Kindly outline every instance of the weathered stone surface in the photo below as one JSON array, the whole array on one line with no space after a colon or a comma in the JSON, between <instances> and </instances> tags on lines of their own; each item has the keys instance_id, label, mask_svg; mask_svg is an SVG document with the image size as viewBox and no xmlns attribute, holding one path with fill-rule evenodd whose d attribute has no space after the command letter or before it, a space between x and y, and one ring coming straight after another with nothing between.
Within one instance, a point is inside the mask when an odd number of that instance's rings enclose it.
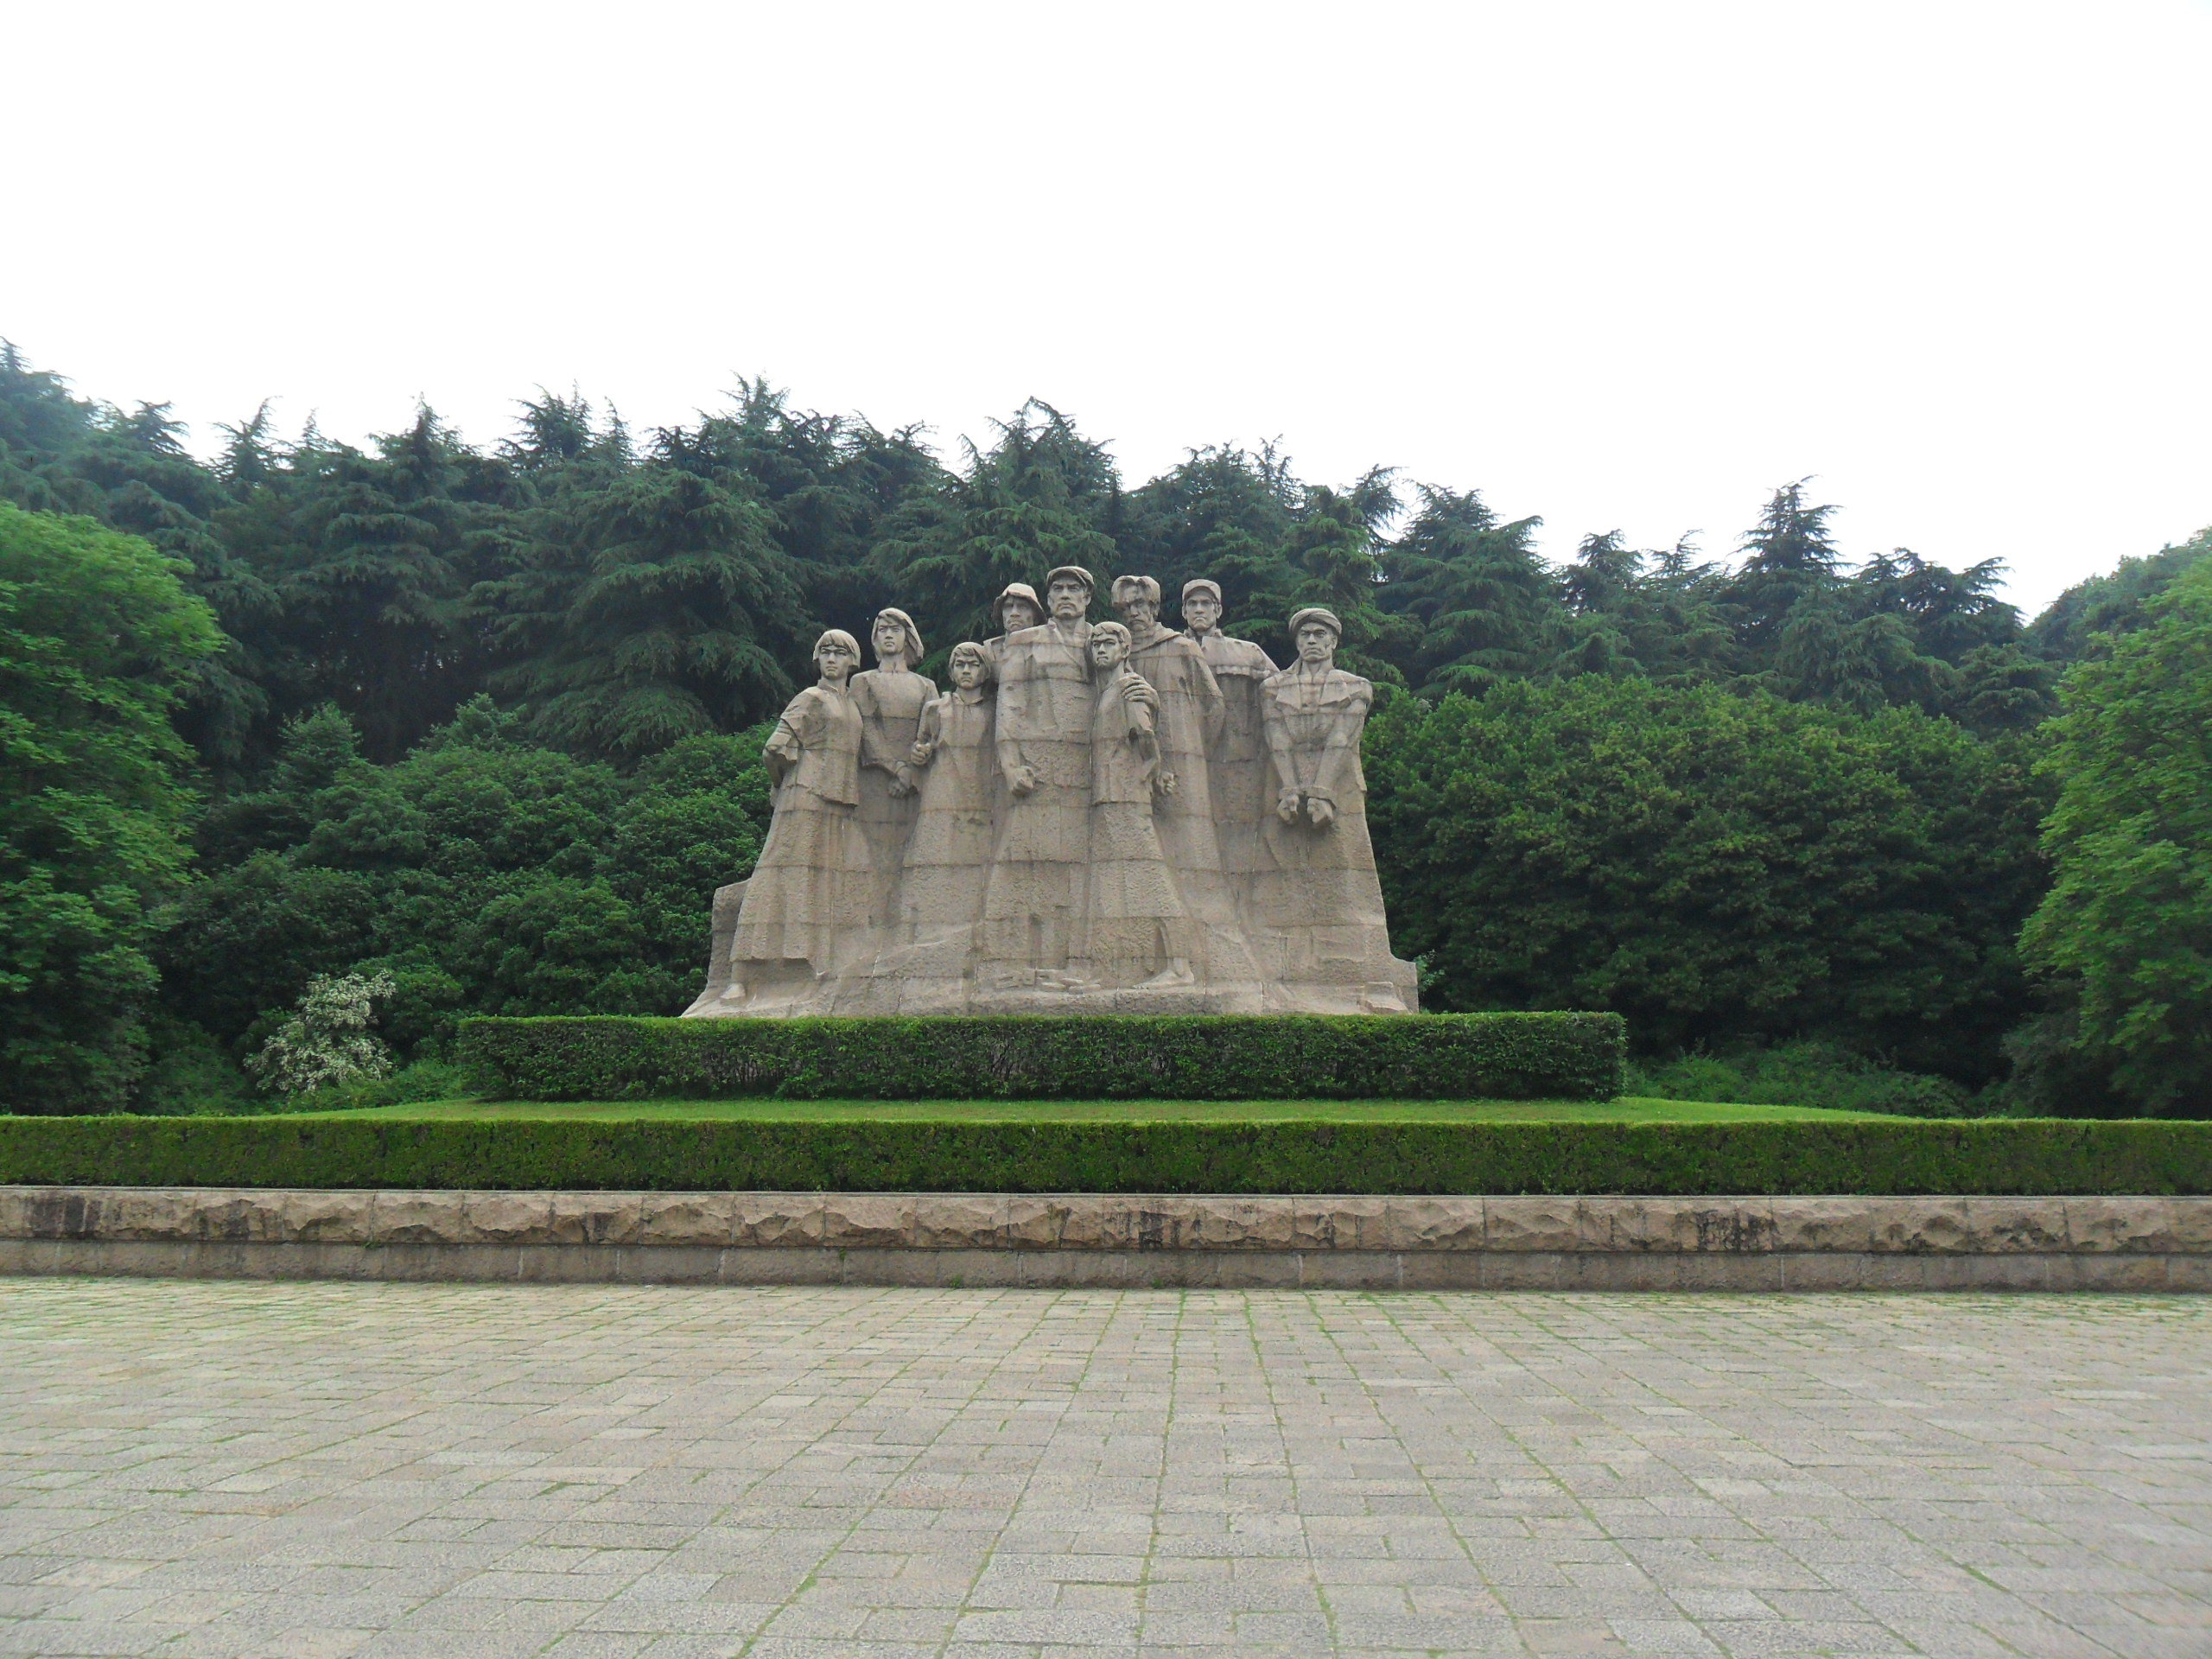
<instances>
[{"instance_id":1,"label":"weathered stone surface","mask_svg":"<svg viewBox=\"0 0 2212 1659\"><path fill-rule=\"evenodd\" d=\"M827 1247L840 1249L893 1248L904 1245L912 1234L916 1202L914 1195L829 1193L822 1196L823 1241Z\"/></svg>"},{"instance_id":2,"label":"weathered stone surface","mask_svg":"<svg viewBox=\"0 0 2212 1659\"><path fill-rule=\"evenodd\" d=\"M1392 1199L1375 1197L1325 1197L1291 1199L1291 1243L1300 1249L1376 1251L1395 1249L1389 1216Z\"/></svg>"},{"instance_id":3,"label":"weathered stone surface","mask_svg":"<svg viewBox=\"0 0 2212 1659\"><path fill-rule=\"evenodd\" d=\"M732 1243L741 1248L770 1247L776 1248L821 1247L824 1241L825 1219L822 1195L817 1193L744 1192L733 1194Z\"/></svg>"},{"instance_id":4,"label":"weathered stone surface","mask_svg":"<svg viewBox=\"0 0 2212 1659\"><path fill-rule=\"evenodd\" d=\"M1870 1230L1870 1249L1876 1251L1915 1254L1957 1252L1971 1248L1972 1224L1966 1199L1903 1197L1884 1200L1878 1209Z\"/></svg>"},{"instance_id":5,"label":"weathered stone surface","mask_svg":"<svg viewBox=\"0 0 2212 1659\"><path fill-rule=\"evenodd\" d=\"M291 1190L276 1194L275 1230L284 1243L363 1244L373 1242L373 1202L378 1194L362 1192L326 1192Z\"/></svg>"},{"instance_id":6,"label":"weathered stone surface","mask_svg":"<svg viewBox=\"0 0 2212 1659\"><path fill-rule=\"evenodd\" d=\"M1522 1196L1491 1198L1482 1201L1484 1218L1482 1241L1486 1249L1502 1251L1569 1251L1603 1247L1605 1240L1585 1215L1582 1201L1571 1197ZM1398 1249L1437 1248L1416 1243L1401 1226ZM1422 1201L1407 1200L1401 1203L1455 1204L1466 1201L1433 1199Z\"/></svg>"},{"instance_id":7,"label":"weathered stone surface","mask_svg":"<svg viewBox=\"0 0 2212 1659\"><path fill-rule=\"evenodd\" d=\"M488 1244L548 1244L558 1242L554 1223L551 1195L543 1192L512 1192L485 1191L465 1193L464 1213L468 1234L473 1242Z\"/></svg>"},{"instance_id":8,"label":"weathered stone surface","mask_svg":"<svg viewBox=\"0 0 2212 1659\"><path fill-rule=\"evenodd\" d=\"M550 1224L555 1243L630 1244L638 1243L642 1222L641 1194L560 1191L551 1195Z\"/></svg>"},{"instance_id":9,"label":"weathered stone surface","mask_svg":"<svg viewBox=\"0 0 2212 1659\"><path fill-rule=\"evenodd\" d=\"M1258 646L1220 635L1219 588L1202 579L1185 589L1189 635L1160 625L1159 583L1146 575L1117 578L1113 598L1126 624L1090 624L1097 583L1090 572L1068 565L1048 573L1044 601L1021 582L1000 595L1003 636L954 646L948 693L913 671L923 642L904 612L880 612L871 634L878 667L858 673L859 643L834 629L817 641L817 682L791 701L766 747L776 791L771 832L748 881L716 889L707 985L687 1013L696 1017L981 1013L1400 1013L1418 1007L1415 971L1392 955L1365 816L1359 748L1374 688L1333 664L1340 623L1318 606L1290 619L1300 660L1280 672Z\"/></svg>"},{"instance_id":10,"label":"weathered stone surface","mask_svg":"<svg viewBox=\"0 0 2212 1659\"><path fill-rule=\"evenodd\" d=\"M1968 1198L1967 1205L1974 1249L1983 1252L2063 1251L2069 1248L2069 1227L2065 1201L2062 1198L1997 1197Z\"/></svg>"},{"instance_id":11,"label":"weathered stone surface","mask_svg":"<svg viewBox=\"0 0 2212 1659\"><path fill-rule=\"evenodd\" d=\"M738 1197L734 1193L689 1192L641 1194L638 1243L645 1247L723 1247L735 1243Z\"/></svg>"},{"instance_id":12,"label":"weathered stone surface","mask_svg":"<svg viewBox=\"0 0 2212 1659\"><path fill-rule=\"evenodd\" d=\"M919 1194L915 1198L910 1235L905 1242L914 1249L938 1250L996 1248L1001 1243L1006 1225L1006 1200L997 1194Z\"/></svg>"},{"instance_id":13,"label":"weathered stone surface","mask_svg":"<svg viewBox=\"0 0 2212 1659\"><path fill-rule=\"evenodd\" d=\"M450 1245L474 1243L466 1212L466 1194L460 1192L408 1192L377 1193L368 1221L374 1242L390 1245L422 1243Z\"/></svg>"},{"instance_id":14,"label":"weathered stone surface","mask_svg":"<svg viewBox=\"0 0 2212 1659\"><path fill-rule=\"evenodd\" d=\"M1767 1200L1776 1230L1775 1249L1788 1252L1871 1252L1878 1210L1861 1198L1784 1196Z\"/></svg>"}]
</instances>

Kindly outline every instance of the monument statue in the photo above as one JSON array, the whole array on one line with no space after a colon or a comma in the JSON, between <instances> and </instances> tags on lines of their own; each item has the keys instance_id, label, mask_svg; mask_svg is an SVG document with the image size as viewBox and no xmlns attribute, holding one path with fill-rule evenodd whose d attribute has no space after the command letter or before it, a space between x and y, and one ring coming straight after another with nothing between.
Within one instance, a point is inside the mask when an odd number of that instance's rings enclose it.
<instances>
[{"instance_id":1,"label":"monument statue","mask_svg":"<svg viewBox=\"0 0 2212 1659\"><path fill-rule=\"evenodd\" d=\"M1392 957L1366 817L1358 749L1374 688L1333 663L1342 626L1328 610L1309 607L1290 620L1298 661L1281 671L1258 645L1223 634L1221 588L1202 579L1183 589L1184 632L1161 623L1160 584L1147 576L1116 577L1109 594L1121 621L1090 621L1097 582L1088 570L1066 565L1047 574L1042 601L1028 583L1009 583L991 607L1002 633L952 649L945 691L916 671L924 642L906 612L883 609L870 629L877 667L859 673L859 645L841 630L823 633L813 653L819 681L791 701L766 745L775 816L753 876L717 892L707 988L686 1013L702 1017L981 1013L1397 1013L1418 1007L1414 968Z\"/></svg>"}]
</instances>

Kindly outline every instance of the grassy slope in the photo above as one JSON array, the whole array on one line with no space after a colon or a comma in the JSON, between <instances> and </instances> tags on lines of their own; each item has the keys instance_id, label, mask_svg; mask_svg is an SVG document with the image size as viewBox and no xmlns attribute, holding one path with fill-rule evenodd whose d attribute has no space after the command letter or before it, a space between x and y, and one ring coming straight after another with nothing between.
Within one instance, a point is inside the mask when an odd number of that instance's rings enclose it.
<instances>
[{"instance_id":1,"label":"grassy slope","mask_svg":"<svg viewBox=\"0 0 2212 1659\"><path fill-rule=\"evenodd\" d=\"M1574 1122L1653 1123L1878 1121L1873 1114L1792 1107L1621 1097L1611 1102L1103 1101L1100 1102L917 1101L874 1102L751 1099L724 1101L664 1100L563 1103L491 1102L467 1099L408 1103L315 1116L371 1119L667 1121L730 1120L764 1122L823 1121L1109 1122Z\"/></svg>"}]
</instances>

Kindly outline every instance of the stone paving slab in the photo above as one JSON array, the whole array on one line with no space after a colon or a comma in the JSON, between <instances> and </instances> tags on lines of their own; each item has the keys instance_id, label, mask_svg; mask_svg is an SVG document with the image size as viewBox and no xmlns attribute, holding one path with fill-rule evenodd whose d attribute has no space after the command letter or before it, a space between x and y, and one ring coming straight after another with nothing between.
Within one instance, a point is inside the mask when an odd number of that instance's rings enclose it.
<instances>
[{"instance_id":1,"label":"stone paving slab","mask_svg":"<svg viewBox=\"0 0 2212 1659\"><path fill-rule=\"evenodd\" d=\"M0 1655L176 1655L176 1658L801 1656L1655 1655L2204 1659L2212 1638L2212 1306L2184 1296L1661 1295L260 1283L26 1278L0 1282Z\"/></svg>"}]
</instances>

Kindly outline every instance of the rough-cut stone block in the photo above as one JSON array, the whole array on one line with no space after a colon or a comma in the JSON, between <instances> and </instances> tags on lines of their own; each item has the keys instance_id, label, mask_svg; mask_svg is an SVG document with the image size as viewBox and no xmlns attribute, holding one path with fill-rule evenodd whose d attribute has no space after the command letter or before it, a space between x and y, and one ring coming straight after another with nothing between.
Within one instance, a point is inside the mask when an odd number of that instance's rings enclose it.
<instances>
[{"instance_id":1,"label":"rough-cut stone block","mask_svg":"<svg viewBox=\"0 0 2212 1659\"><path fill-rule=\"evenodd\" d=\"M1776 1230L1774 1249L1786 1252L1866 1252L1872 1249L1874 1219L1870 1200L1854 1198L1779 1197L1768 1201Z\"/></svg>"},{"instance_id":2,"label":"rough-cut stone block","mask_svg":"<svg viewBox=\"0 0 2212 1659\"><path fill-rule=\"evenodd\" d=\"M1390 1249L1389 1199L1368 1197L1294 1198L1291 1201L1291 1236L1294 1245L1303 1251L1371 1251Z\"/></svg>"},{"instance_id":3,"label":"rough-cut stone block","mask_svg":"<svg viewBox=\"0 0 2212 1659\"><path fill-rule=\"evenodd\" d=\"M842 1249L895 1248L903 1244L911 1233L915 1200L913 1195L874 1193L829 1193L822 1196L823 1243L830 1248Z\"/></svg>"},{"instance_id":4,"label":"rough-cut stone block","mask_svg":"<svg viewBox=\"0 0 2212 1659\"><path fill-rule=\"evenodd\" d=\"M552 1194L550 1223L556 1243L569 1244L622 1245L637 1243L643 1217L640 1193L562 1192Z\"/></svg>"},{"instance_id":5,"label":"rough-cut stone block","mask_svg":"<svg viewBox=\"0 0 2212 1659\"><path fill-rule=\"evenodd\" d=\"M1520 1201L1490 1199L1469 1196L1395 1197L1388 1201L1382 1243L1387 1249L1399 1252L1440 1251L1474 1251L1485 1248L1487 1207L1503 1201L1510 1205Z\"/></svg>"},{"instance_id":6,"label":"rough-cut stone block","mask_svg":"<svg viewBox=\"0 0 2212 1659\"><path fill-rule=\"evenodd\" d=\"M472 1242L486 1244L532 1245L556 1243L550 1196L545 1192L479 1191L465 1192L463 1207L467 1233Z\"/></svg>"},{"instance_id":7,"label":"rough-cut stone block","mask_svg":"<svg viewBox=\"0 0 2212 1659\"><path fill-rule=\"evenodd\" d=\"M1594 1238L1581 1200L1567 1197L1495 1197L1481 1201L1484 1218L1483 1247L1495 1252L1558 1252L1605 1247L1602 1236ZM1398 1249L1439 1248L1415 1243L1412 1235L1401 1230ZM1426 1200L1429 1203L1451 1203L1458 1200Z\"/></svg>"},{"instance_id":8,"label":"rough-cut stone block","mask_svg":"<svg viewBox=\"0 0 2212 1659\"><path fill-rule=\"evenodd\" d=\"M121 1240L189 1240L236 1236L223 1225L231 1205L225 1204L225 1194L177 1188L130 1188L104 1191L89 1207L88 1213L94 1220L90 1232L95 1236Z\"/></svg>"},{"instance_id":9,"label":"rough-cut stone block","mask_svg":"<svg viewBox=\"0 0 2212 1659\"><path fill-rule=\"evenodd\" d=\"M988 1249L1000 1244L1004 1230L1006 1201L996 1194L917 1194L907 1243L913 1249L932 1250Z\"/></svg>"},{"instance_id":10,"label":"rough-cut stone block","mask_svg":"<svg viewBox=\"0 0 2212 1659\"><path fill-rule=\"evenodd\" d=\"M1966 1201L1971 1231L1970 1248L1976 1251L2004 1253L2063 1251L2069 1247L2065 1201L2053 1198L1993 1197L1973 1198Z\"/></svg>"},{"instance_id":11,"label":"rough-cut stone block","mask_svg":"<svg viewBox=\"0 0 2212 1659\"><path fill-rule=\"evenodd\" d=\"M1765 1253L1776 1248L1776 1229L1770 1200L1764 1198L1657 1198L1645 1200L1642 1217L1643 1247L1707 1255L1743 1255Z\"/></svg>"},{"instance_id":12,"label":"rough-cut stone block","mask_svg":"<svg viewBox=\"0 0 2212 1659\"><path fill-rule=\"evenodd\" d=\"M2050 1259L2064 1272L2054 1272L2051 1288L2082 1291L2152 1293L2174 1287L2169 1273L2171 1262L2183 1259L2152 1254L2117 1253L2105 1254L2077 1253Z\"/></svg>"},{"instance_id":13,"label":"rough-cut stone block","mask_svg":"<svg viewBox=\"0 0 2212 1659\"><path fill-rule=\"evenodd\" d=\"M1971 1248L1972 1226L1965 1199L1927 1198L1891 1198L1875 1207L1869 1247L1875 1251L1919 1254L1956 1252Z\"/></svg>"},{"instance_id":14,"label":"rough-cut stone block","mask_svg":"<svg viewBox=\"0 0 2212 1659\"><path fill-rule=\"evenodd\" d=\"M1178 1195L1141 1195L1124 1198L1120 1216L1109 1215L1106 1229L1109 1248L1172 1252L1195 1249L1203 1243L1202 1215L1206 1200Z\"/></svg>"},{"instance_id":15,"label":"rough-cut stone block","mask_svg":"<svg viewBox=\"0 0 2212 1659\"><path fill-rule=\"evenodd\" d=\"M724 1249L719 1245L646 1245L618 1247L614 1251L614 1277L621 1283L716 1283L720 1278Z\"/></svg>"},{"instance_id":16,"label":"rough-cut stone block","mask_svg":"<svg viewBox=\"0 0 2212 1659\"><path fill-rule=\"evenodd\" d=\"M370 1224L373 1241L386 1245L426 1244L453 1245L468 1242L469 1231L465 1209L465 1194L459 1192L378 1192L371 1208Z\"/></svg>"},{"instance_id":17,"label":"rough-cut stone block","mask_svg":"<svg viewBox=\"0 0 2212 1659\"><path fill-rule=\"evenodd\" d=\"M734 1193L732 1239L736 1248L817 1248L823 1243L824 1223L822 1195L815 1192L754 1192Z\"/></svg>"},{"instance_id":18,"label":"rough-cut stone block","mask_svg":"<svg viewBox=\"0 0 2212 1659\"><path fill-rule=\"evenodd\" d=\"M1208 1250L1287 1250L1293 1244L1293 1199L1287 1198L1222 1198L1194 1199L1187 1217L1192 1243Z\"/></svg>"},{"instance_id":19,"label":"rough-cut stone block","mask_svg":"<svg viewBox=\"0 0 2212 1659\"><path fill-rule=\"evenodd\" d=\"M375 1193L358 1191L324 1192L301 1190L283 1192L276 1195L276 1230L283 1243L365 1244L373 1240L372 1209Z\"/></svg>"},{"instance_id":20,"label":"rough-cut stone block","mask_svg":"<svg viewBox=\"0 0 2212 1659\"><path fill-rule=\"evenodd\" d=\"M2171 1230L2171 1249L2178 1253L2212 1255L2212 1197L2191 1196L2164 1199Z\"/></svg>"},{"instance_id":21,"label":"rough-cut stone block","mask_svg":"<svg viewBox=\"0 0 2212 1659\"><path fill-rule=\"evenodd\" d=\"M1101 1224L1107 1198L1103 1195L1037 1196L1016 1194L1007 1197L1003 1215L1003 1236L1007 1246L1019 1249L1061 1248L1066 1231L1072 1224L1078 1236L1065 1241L1072 1247L1096 1248L1103 1235Z\"/></svg>"},{"instance_id":22,"label":"rough-cut stone block","mask_svg":"<svg viewBox=\"0 0 2212 1659\"><path fill-rule=\"evenodd\" d=\"M641 1245L654 1247L697 1247L718 1249L735 1242L736 1196L727 1192L685 1192L682 1193L649 1193L641 1196L639 1240Z\"/></svg>"}]
</instances>

